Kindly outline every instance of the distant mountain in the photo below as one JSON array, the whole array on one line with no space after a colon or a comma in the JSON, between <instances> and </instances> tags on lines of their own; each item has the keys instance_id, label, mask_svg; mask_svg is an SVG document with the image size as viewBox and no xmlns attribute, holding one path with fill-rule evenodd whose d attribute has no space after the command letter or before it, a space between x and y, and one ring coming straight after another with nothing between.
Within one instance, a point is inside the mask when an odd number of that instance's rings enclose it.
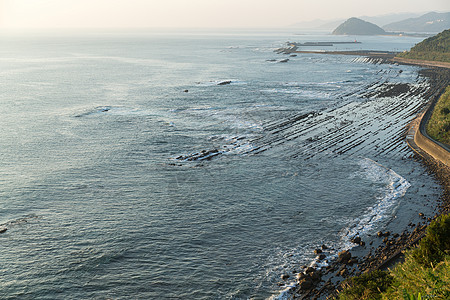
<instances>
[{"instance_id":1,"label":"distant mountain","mask_svg":"<svg viewBox=\"0 0 450 300\"><path fill-rule=\"evenodd\" d=\"M408 52L401 53L398 56L406 58L415 59L427 60L438 61L450 62L450 28L432 37L428 38L417 44Z\"/></svg>"},{"instance_id":2,"label":"distant mountain","mask_svg":"<svg viewBox=\"0 0 450 300\"><path fill-rule=\"evenodd\" d=\"M345 20L341 19L335 20L327 20L315 19L317 20L310 21L300 22L290 25L289 27L301 29L306 29L325 30L331 30L335 28L341 23Z\"/></svg>"},{"instance_id":3,"label":"distant mountain","mask_svg":"<svg viewBox=\"0 0 450 300\"><path fill-rule=\"evenodd\" d=\"M425 12L421 13L403 13L389 14L373 16L363 16L357 17L365 21L373 23L381 27L391 23L401 21L410 18L415 18L420 16L424 14Z\"/></svg>"},{"instance_id":4,"label":"distant mountain","mask_svg":"<svg viewBox=\"0 0 450 300\"><path fill-rule=\"evenodd\" d=\"M411 18L401 21L388 24L382 27L387 31L412 32L440 32L450 28L450 12L442 13L431 12L416 18Z\"/></svg>"},{"instance_id":5,"label":"distant mountain","mask_svg":"<svg viewBox=\"0 0 450 300\"><path fill-rule=\"evenodd\" d=\"M381 28L373 23L367 22L357 18L351 18L346 21L337 27L332 33L334 35L380 35L385 34L385 31Z\"/></svg>"},{"instance_id":6,"label":"distant mountain","mask_svg":"<svg viewBox=\"0 0 450 300\"><path fill-rule=\"evenodd\" d=\"M331 21L330 21L318 27L317 29L321 30L325 30L329 31L334 29L346 20L342 19L339 19L341 20Z\"/></svg>"}]
</instances>

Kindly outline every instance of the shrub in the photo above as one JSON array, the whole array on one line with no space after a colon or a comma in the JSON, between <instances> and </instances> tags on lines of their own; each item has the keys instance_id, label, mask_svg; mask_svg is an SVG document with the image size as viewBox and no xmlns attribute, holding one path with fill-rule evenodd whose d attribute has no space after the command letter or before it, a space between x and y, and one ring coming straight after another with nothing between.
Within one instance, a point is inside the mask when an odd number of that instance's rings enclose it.
<instances>
[{"instance_id":1,"label":"shrub","mask_svg":"<svg viewBox=\"0 0 450 300\"><path fill-rule=\"evenodd\" d=\"M349 300L382 299L381 293L386 291L393 283L393 277L386 271L381 271L377 270L369 273L365 273L359 276L354 277L347 279L344 283L344 289L339 295L339 299L344 300Z\"/></svg>"},{"instance_id":2,"label":"shrub","mask_svg":"<svg viewBox=\"0 0 450 300\"><path fill-rule=\"evenodd\" d=\"M439 217L428 226L426 235L420 242L418 248L412 250L412 256L417 263L425 267L432 267L440 262L444 260L445 256L450 254L450 214L448 215L443 215Z\"/></svg>"},{"instance_id":3,"label":"shrub","mask_svg":"<svg viewBox=\"0 0 450 300\"><path fill-rule=\"evenodd\" d=\"M391 271L374 271L370 273L366 273L360 276L347 279L343 284L344 290L338 295L338 299L345 300L354 300L359 299L364 300L381 299L385 300L396 299L414 300L433 299L450 299L450 214L440 216L429 225L425 236L420 242L418 247L412 250L407 251L405 255L405 261L399 264Z\"/></svg>"},{"instance_id":4,"label":"shrub","mask_svg":"<svg viewBox=\"0 0 450 300\"><path fill-rule=\"evenodd\" d=\"M410 252L408 252L404 263L397 265L391 272L391 274L394 278L392 287L382 294L382 300L399 299L446 299L446 300L450 299L450 257L448 256L442 261L432 267L425 267L417 263Z\"/></svg>"}]
</instances>

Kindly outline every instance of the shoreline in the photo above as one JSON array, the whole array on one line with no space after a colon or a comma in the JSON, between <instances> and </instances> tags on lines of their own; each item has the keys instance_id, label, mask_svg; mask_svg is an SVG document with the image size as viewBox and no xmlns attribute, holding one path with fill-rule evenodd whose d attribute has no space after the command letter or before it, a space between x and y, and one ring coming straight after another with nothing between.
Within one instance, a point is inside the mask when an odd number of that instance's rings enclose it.
<instances>
[{"instance_id":1,"label":"shoreline","mask_svg":"<svg viewBox=\"0 0 450 300\"><path fill-rule=\"evenodd\" d=\"M431 221L439 216L450 212L450 166L437 160L428 153L429 149L422 149L415 142L418 130L423 125L422 118L427 112L433 109L436 102L450 83L450 63L439 63L431 64L427 61L396 59L394 53L390 52L364 51L323 52L311 51L295 51L295 53L307 53L364 56L379 63L413 65L427 68L419 70L419 74L428 78L430 82L430 89L427 95L428 101L423 113L418 114L407 127L403 138L414 153L414 159L420 162L426 169L439 183L442 188L442 192L438 199L434 199L438 212L431 218L426 218L420 213L421 222L405 229L400 233L378 232L378 238L383 240L375 249L374 253L365 247L365 243L360 240L354 241L356 245L352 249L340 252L338 258L330 263L328 267L318 270L304 266L304 270L297 275L297 285L292 290L293 299L325 299L337 295L342 288L342 282L347 278L374 270L385 270L394 266L403 259L403 251L416 245L425 234L427 227ZM278 53L292 54L283 52Z\"/></svg>"}]
</instances>

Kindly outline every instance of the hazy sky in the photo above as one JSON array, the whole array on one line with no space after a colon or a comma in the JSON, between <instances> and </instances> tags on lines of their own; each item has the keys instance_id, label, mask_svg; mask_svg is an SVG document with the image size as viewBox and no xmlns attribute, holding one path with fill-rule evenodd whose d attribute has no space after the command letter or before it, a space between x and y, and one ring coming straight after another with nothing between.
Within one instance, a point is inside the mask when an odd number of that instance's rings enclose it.
<instances>
[{"instance_id":1,"label":"hazy sky","mask_svg":"<svg viewBox=\"0 0 450 300\"><path fill-rule=\"evenodd\" d=\"M273 27L284 26L299 22L317 19L331 19L365 15L370 16L392 13L409 12L450 11L450 0L0 0L0 28L64 28L151 27Z\"/></svg>"}]
</instances>

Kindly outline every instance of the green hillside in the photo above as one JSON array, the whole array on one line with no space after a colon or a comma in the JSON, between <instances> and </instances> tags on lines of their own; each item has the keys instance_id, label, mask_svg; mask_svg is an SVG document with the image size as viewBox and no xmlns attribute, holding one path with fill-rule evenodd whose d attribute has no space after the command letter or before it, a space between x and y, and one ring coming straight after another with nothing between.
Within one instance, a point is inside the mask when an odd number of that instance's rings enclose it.
<instances>
[{"instance_id":1,"label":"green hillside","mask_svg":"<svg viewBox=\"0 0 450 300\"><path fill-rule=\"evenodd\" d=\"M412 59L429 60L433 61L437 61L450 62L450 28L432 37L428 38L414 46L409 52L405 52L398 55L400 57Z\"/></svg>"}]
</instances>

